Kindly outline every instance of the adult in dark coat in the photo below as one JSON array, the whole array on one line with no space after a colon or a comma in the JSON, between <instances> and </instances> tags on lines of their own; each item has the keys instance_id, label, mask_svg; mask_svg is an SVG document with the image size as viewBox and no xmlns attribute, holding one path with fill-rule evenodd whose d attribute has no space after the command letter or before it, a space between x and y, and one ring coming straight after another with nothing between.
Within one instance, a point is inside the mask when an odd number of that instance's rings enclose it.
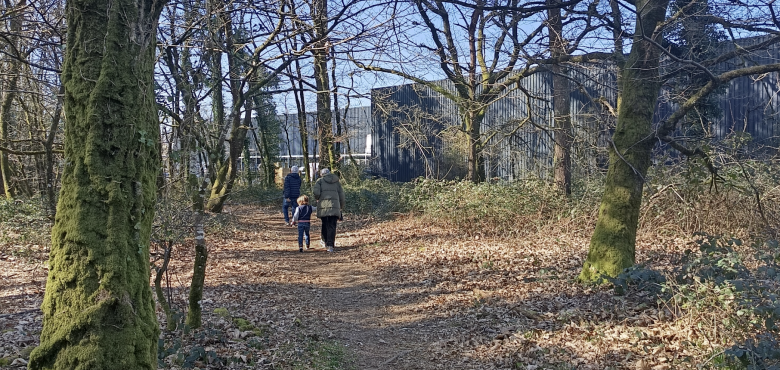
<instances>
[{"instance_id":1,"label":"adult in dark coat","mask_svg":"<svg viewBox=\"0 0 780 370\"><path fill-rule=\"evenodd\" d=\"M342 212L345 206L345 196L338 176L332 173L325 167L321 172L322 177L316 181L313 191L313 195L317 201L317 216L322 220L321 235L321 239L324 243L327 251L332 252L335 245L335 241L337 221L341 218Z\"/></svg>"},{"instance_id":2,"label":"adult in dark coat","mask_svg":"<svg viewBox=\"0 0 780 370\"><path fill-rule=\"evenodd\" d=\"M289 212L294 210L298 206L296 200L300 195L300 190L302 182L302 179L299 174L299 168L296 166L292 166L291 171L284 179L283 196L284 199L282 207L282 211L284 215L285 225L290 225L290 217Z\"/></svg>"}]
</instances>

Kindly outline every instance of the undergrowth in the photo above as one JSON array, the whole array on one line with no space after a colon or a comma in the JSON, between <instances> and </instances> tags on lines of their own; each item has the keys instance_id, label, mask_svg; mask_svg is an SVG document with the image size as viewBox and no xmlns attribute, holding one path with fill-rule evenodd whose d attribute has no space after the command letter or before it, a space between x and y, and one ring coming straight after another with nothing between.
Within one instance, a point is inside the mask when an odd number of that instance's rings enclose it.
<instances>
[{"instance_id":1,"label":"undergrowth","mask_svg":"<svg viewBox=\"0 0 780 370\"><path fill-rule=\"evenodd\" d=\"M39 258L38 254L48 249L50 241L50 229L52 224L41 207L41 203L33 199L24 199L10 200L2 198L0 202L0 252L20 258Z\"/></svg>"},{"instance_id":2,"label":"undergrowth","mask_svg":"<svg viewBox=\"0 0 780 370\"><path fill-rule=\"evenodd\" d=\"M664 272L638 266L627 269L612 281L616 294L636 294L656 300L661 313L660 318L671 320L683 331L689 330L688 351L707 361L701 362L699 368L760 370L758 369L780 369L780 349L777 345L780 334L780 301L777 296L780 285L780 249L776 240L758 241L746 246L741 239L730 237L697 233L696 238L697 250L689 250L674 264L674 270Z\"/></svg>"}]
</instances>

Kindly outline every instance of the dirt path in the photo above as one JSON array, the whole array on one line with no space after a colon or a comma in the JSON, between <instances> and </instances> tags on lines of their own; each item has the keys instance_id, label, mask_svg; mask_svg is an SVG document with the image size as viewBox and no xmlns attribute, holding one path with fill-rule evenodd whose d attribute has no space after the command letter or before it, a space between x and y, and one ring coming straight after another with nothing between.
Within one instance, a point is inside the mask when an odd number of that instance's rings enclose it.
<instances>
[{"instance_id":1,"label":"dirt path","mask_svg":"<svg viewBox=\"0 0 780 370\"><path fill-rule=\"evenodd\" d=\"M239 215L239 219L256 224L275 240L258 245L257 252L265 255L255 267L272 271L283 271L273 284L267 280L257 291L257 297L274 296L274 308L294 312L295 317L310 326L313 331L320 332L349 348L357 369L413 369L428 368L420 361L428 339L409 332L413 329L405 325L405 318L399 317L393 282L388 282L369 266L363 263L358 251L356 239L362 232L348 221L339 225L335 253L327 253L320 245L319 221L313 222L311 248L302 253L297 251L297 228L284 226L279 214L266 210L250 215Z\"/></svg>"}]
</instances>

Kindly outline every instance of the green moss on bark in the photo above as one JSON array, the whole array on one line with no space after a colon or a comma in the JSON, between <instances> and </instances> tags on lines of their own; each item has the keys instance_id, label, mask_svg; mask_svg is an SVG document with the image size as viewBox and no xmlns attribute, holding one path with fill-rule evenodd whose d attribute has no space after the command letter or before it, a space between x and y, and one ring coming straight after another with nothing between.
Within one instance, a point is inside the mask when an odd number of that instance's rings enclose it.
<instances>
[{"instance_id":1,"label":"green moss on bark","mask_svg":"<svg viewBox=\"0 0 780 370\"><path fill-rule=\"evenodd\" d=\"M635 262L636 234L644 180L649 168L654 137L652 133L652 117L660 87L658 72L661 51L640 35L654 35L656 25L663 20L669 0L645 0L637 2L636 7L640 10L641 22L637 22L634 42L628 59L622 67L619 80L618 120L610 152L609 168L605 183L605 190L600 207L598 220L591 241L588 255L579 278L586 282L598 282L603 275L615 277L625 268L632 266Z\"/></svg>"},{"instance_id":2,"label":"green moss on bark","mask_svg":"<svg viewBox=\"0 0 780 370\"><path fill-rule=\"evenodd\" d=\"M48 279L42 308L44 315L40 344L30 355L29 369L155 369L157 364L156 355L158 329L149 281L149 243L156 191L156 176L159 170L158 127L152 80L157 19L162 4L146 0L138 2L121 0L112 2L67 1L68 45L62 76L65 89L64 107L66 116L65 165L59 202L52 237Z\"/></svg>"}]
</instances>

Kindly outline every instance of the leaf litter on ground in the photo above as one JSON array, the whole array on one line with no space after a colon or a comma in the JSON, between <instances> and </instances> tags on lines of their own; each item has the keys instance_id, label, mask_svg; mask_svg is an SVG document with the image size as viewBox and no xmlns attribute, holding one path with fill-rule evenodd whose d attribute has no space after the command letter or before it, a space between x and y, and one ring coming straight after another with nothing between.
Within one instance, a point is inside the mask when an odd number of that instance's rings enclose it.
<instances>
[{"instance_id":1,"label":"leaf litter on ground","mask_svg":"<svg viewBox=\"0 0 780 370\"><path fill-rule=\"evenodd\" d=\"M640 294L616 296L606 287L580 285L575 280L587 252L589 233L564 221L513 234L512 238L463 233L414 215L402 215L382 222L366 218L348 218L338 226L337 253L327 253L319 245L319 222L313 223L311 249L298 253L296 228L286 227L277 210L245 205L231 205L225 223L207 234L209 257L203 303L204 328L161 332L160 368L377 369L641 369L694 368L703 360L700 346L706 343L695 326L674 321L664 309ZM24 368L29 351L36 345L41 328L40 308L46 276L45 252L21 259L4 254L0 257L0 365ZM184 313L195 253L190 240L175 246L165 281L172 308ZM670 268L670 256L690 247L690 240L665 238L644 231L637 242L637 261L651 263L658 269ZM158 309L161 326L165 328L165 315Z\"/></svg>"}]
</instances>

